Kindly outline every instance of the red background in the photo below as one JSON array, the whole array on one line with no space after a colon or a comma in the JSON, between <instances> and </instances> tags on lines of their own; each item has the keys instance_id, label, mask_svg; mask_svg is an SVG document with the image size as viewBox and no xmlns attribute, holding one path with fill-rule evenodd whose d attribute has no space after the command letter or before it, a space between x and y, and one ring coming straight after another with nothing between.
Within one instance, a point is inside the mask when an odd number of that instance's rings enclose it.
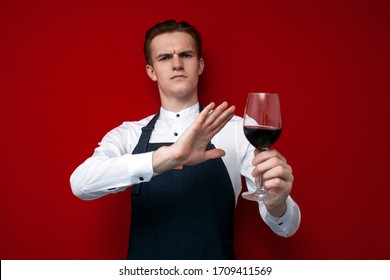
<instances>
[{"instance_id":1,"label":"red background","mask_svg":"<svg viewBox=\"0 0 390 280\"><path fill-rule=\"evenodd\" d=\"M128 191L89 202L79 200L70 192L69 179L71 172L88 157L105 133L125 120L136 120L156 112L159 102L156 86L145 74L142 46L145 30L155 23L169 18L184 19L197 26L203 35L206 67L200 86L201 103L226 101L237 106L237 114L242 115L247 92L252 90L279 92L282 104L284 129L276 148L285 155L294 169L295 180L292 197L300 204L302 215L301 228L295 236L285 239L274 235L260 220L255 203L239 199L236 215L236 257L243 259L390 259L389 194L389 91L390 63L389 4L385 1L266 1L255 0L224 1L213 4L209 1L40 1L1 0L0 5L0 52L1 136L0 259L123 259L126 253L130 210Z\"/></svg>"}]
</instances>

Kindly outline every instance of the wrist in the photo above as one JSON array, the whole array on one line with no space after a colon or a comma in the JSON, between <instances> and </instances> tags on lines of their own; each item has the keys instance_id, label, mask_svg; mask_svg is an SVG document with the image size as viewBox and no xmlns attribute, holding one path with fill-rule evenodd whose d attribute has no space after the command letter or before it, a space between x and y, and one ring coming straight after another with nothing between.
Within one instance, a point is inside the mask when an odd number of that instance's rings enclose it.
<instances>
[{"instance_id":1,"label":"wrist","mask_svg":"<svg viewBox=\"0 0 390 280\"><path fill-rule=\"evenodd\" d=\"M164 146L157 149L154 153L153 151L152 159L153 171L156 173L162 173L166 171L170 170L182 165L182 162L176 157L174 152L172 148L172 146Z\"/></svg>"},{"instance_id":2,"label":"wrist","mask_svg":"<svg viewBox=\"0 0 390 280\"><path fill-rule=\"evenodd\" d=\"M283 204L276 204L278 205L272 204L266 205L267 210L269 214L273 217L278 218L282 217L287 211L287 206L286 202L281 203Z\"/></svg>"}]
</instances>

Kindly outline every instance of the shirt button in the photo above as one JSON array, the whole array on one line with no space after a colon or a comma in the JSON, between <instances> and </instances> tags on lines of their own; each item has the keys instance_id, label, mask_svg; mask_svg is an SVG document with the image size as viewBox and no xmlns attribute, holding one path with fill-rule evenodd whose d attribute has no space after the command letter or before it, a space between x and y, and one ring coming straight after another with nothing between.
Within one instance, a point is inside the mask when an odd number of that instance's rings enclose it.
<instances>
[{"instance_id":1,"label":"shirt button","mask_svg":"<svg viewBox=\"0 0 390 280\"><path fill-rule=\"evenodd\" d=\"M144 181L144 178L143 177L139 177L140 182L141 181Z\"/></svg>"},{"instance_id":2,"label":"shirt button","mask_svg":"<svg viewBox=\"0 0 390 280\"><path fill-rule=\"evenodd\" d=\"M176 117L179 118L180 116L180 114L176 114Z\"/></svg>"},{"instance_id":3,"label":"shirt button","mask_svg":"<svg viewBox=\"0 0 390 280\"><path fill-rule=\"evenodd\" d=\"M174 136L178 136L178 132L177 134L175 131Z\"/></svg>"}]
</instances>

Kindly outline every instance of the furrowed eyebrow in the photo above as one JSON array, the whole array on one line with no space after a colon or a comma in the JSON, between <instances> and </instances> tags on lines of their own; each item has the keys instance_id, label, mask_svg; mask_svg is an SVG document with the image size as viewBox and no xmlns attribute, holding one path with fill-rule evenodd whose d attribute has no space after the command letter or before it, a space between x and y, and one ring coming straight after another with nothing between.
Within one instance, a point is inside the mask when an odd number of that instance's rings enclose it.
<instances>
[{"instance_id":1,"label":"furrowed eyebrow","mask_svg":"<svg viewBox=\"0 0 390 280\"><path fill-rule=\"evenodd\" d=\"M180 52L178 53L180 54L184 54L182 53L188 54L192 54L196 53L192 50L184 50Z\"/></svg>"},{"instance_id":2,"label":"furrowed eyebrow","mask_svg":"<svg viewBox=\"0 0 390 280\"><path fill-rule=\"evenodd\" d=\"M165 57L170 57L174 54L170 53L162 53L156 56L157 61L158 60Z\"/></svg>"},{"instance_id":3,"label":"furrowed eyebrow","mask_svg":"<svg viewBox=\"0 0 390 280\"><path fill-rule=\"evenodd\" d=\"M195 54L196 53L192 50L185 50L178 53L179 56L186 55L190 55L194 56Z\"/></svg>"},{"instance_id":4,"label":"furrowed eyebrow","mask_svg":"<svg viewBox=\"0 0 390 280\"><path fill-rule=\"evenodd\" d=\"M168 58L172 57L174 53L177 53L175 52L173 53L162 53L156 56L156 59L159 60L163 58ZM186 55L195 55L195 51L191 50L183 50L178 53L179 56Z\"/></svg>"}]
</instances>

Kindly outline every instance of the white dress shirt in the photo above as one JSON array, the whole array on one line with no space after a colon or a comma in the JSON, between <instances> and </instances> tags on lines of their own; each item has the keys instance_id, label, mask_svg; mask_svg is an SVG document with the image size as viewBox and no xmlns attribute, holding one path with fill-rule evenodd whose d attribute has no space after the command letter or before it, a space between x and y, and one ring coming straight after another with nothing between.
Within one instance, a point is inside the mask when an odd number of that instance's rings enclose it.
<instances>
[{"instance_id":1,"label":"white dress shirt","mask_svg":"<svg viewBox=\"0 0 390 280\"><path fill-rule=\"evenodd\" d=\"M116 193L124 190L134 184L150 181L152 177L158 175L153 172L152 161L152 152L132 155L132 153L139 140L142 127L146 126L153 116L153 115L136 122L126 122L106 134L95 150L93 155L78 167L71 176L70 181L73 193L81 199L86 200L96 199L108 194ZM215 147L223 149L226 153L222 159L228 171L234 190L236 202L242 189L241 175L245 177L248 190L255 190L254 178L250 175L253 169L252 161L254 156L254 148L247 140L243 132L243 119L235 115L218 134L214 136L211 142ZM160 114L150 139L150 143L157 143L161 142L172 143L178 139L199 114L199 103L180 112L176 113L160 108ZM293 235L299 227L300 221L300 211L298 206L289 195L287 202L287 212L281 217L277 218L270 215L263 203L259 201L259 212L265 223L278 235L287 237Z\"/></svg>"}]
</instances>

